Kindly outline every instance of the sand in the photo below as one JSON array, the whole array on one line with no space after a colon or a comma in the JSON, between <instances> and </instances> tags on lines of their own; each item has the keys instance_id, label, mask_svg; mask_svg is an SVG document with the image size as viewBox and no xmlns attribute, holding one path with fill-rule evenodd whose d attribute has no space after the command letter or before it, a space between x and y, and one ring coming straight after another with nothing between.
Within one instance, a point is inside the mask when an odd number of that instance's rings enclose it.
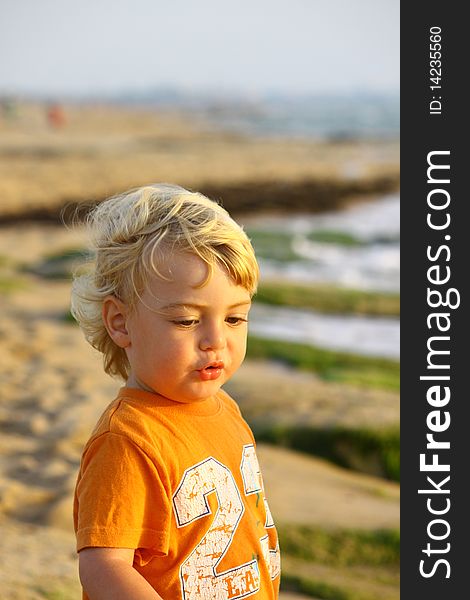
<instances>
[{"instance_id":1,"label":"sand","mask_svg":"<svg viewBox=\"0 0 470 600\"><path fill-rule=\"evenodd\" d=\"M61 207L76 203L92 203L115 193L146 183L166 181L197 189L223 201L228 211L249 211L261 208L285 208L287 197L290 209L310 206L310 210L332 208L346 197L397 190L399 184L398 141L367 141L319 142L305 139L255 138L219 131L186 115L173 112L160 112L98 106L65 106L66 126L61 129L50 129L45 118L45 108L39 105L23 104L18 107L16 120L0 120L0 221L29 217L34 213L36 218L57 217Z\"/></svg>"},{"instance_id":2,"label":"sand","mask_svg":"<svg viewBox=\"0 0 470 600\"><path fill-rule=\"evenodd\" d=\"M321 143L305 140L255 139L219 131L176 112L158 113L97 106L66 106L66 127L52 131L46 124L44 106L25 104L19 106L16 120L0 120L0 595L2 600L79 599L80 593L71 517L73 489L83 445L101 411L122 384L103 375L100 356L88 346L77 327L66 321L71 283L65 280L44 278L43 256L84 246L84 233L56 226L62 207L77 203L91 203L130 187L156 181L171 181L207 192L241 213L260 208L279 210L289 196L291 209L301 208L308 199L310 211L338 207L346 199L398 188L398 142L361 142ZM397 527L399 522L399 485L347 471L320 460L284 449L259 445L259 455L272 512L277 522L355 528ZM366 392L319 381L315 376L283 369L274 364L246 362L229 387L250 419L269 412L274 419L308 419L317 426L399 421L397 395ZM300 595L284 593L281 600L303 600Z\"/></svg>"},{"instance_id":3,"label":"sand","mask_svg":"<svg viewBox=\"0 0 470 600\"><path fill-rule=\"evenodd\" d=\"M70 286L68 281L46 279L29 272L45 254L83 245L83 232L50 226L3 227L0 231L0 274L15 281L7 293L0 294L0 431L0 553L2 560L0 571L1 599L79 598L71 517L73 489L82 447L95 421L121 384L102 374L100 356L88 346L78 328L63 319L68 309ZM374 528L399 526L399 489L397 484L340 469L324 461L288 450L259 444L259 455L272 512L277 521L336 527ZM356 419L375 421L381 415L392 423L398 419L397 396L363 394L322 382L312 375L296 373L269 363L246 362L231 384L234 395L239 394L242 409L252 402L251 413L256 412L256 402L262 407L263 395L277 396L273 409L278 415L315 413L319 424L352 422ZM300 600L297 596L285 594L282 600Z\"/></svg>"}]
</instances>

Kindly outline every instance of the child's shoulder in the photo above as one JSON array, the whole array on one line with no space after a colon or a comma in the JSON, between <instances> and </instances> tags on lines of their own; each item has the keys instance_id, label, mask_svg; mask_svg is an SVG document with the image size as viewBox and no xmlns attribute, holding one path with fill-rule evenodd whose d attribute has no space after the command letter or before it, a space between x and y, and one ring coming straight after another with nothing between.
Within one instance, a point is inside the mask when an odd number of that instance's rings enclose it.
<instances>
[{"instance_id":1,"label":"child's shoulder","mask_svg":"<svg viewBox=\"0 0 470 600\"><path fill-rule=\"evenodd\" d=\"M93 431L86 445L85 450L97 440L106 436L118 436L140 447L145 450L148 445L149 439L149 420L145 405L139 405L139 401L135 398L133 393L125 388L121 388L116 397L105 409L97 422Z\"/></svg>"}]
</instances>

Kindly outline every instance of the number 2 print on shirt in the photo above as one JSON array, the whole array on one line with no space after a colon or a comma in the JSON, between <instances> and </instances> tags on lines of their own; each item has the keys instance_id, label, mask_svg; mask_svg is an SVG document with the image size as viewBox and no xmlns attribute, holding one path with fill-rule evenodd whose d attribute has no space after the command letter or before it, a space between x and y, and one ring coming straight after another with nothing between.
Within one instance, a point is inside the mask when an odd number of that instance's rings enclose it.
<instances>
[{"instance_id":1,"label":"number 2 print on shirt","mask_svg":"<svg viewBox=\"0 0 470 600\"><path fill-rule=\"evenodd\" d=\"M260 590L260 577L257 559L249 560L243 564L224 572L218 572L217 567L236 536L236 531L245 510L241 495L230 469L212 457L210 457L186 470L173 497L173 504L178 526L183 528L198 519L206 517L211 511L206 497L214 491L219 505L210 527L180 568L182 596L183 600L211 600L215 598L219 600L233 600L251 595ZM254 446L252 444L244 446L240 468L244 486L243 492L247 496L263 491L260 469ZM275 579L280 574L280 558L278 545L273 549L269 548L267 532L260 540L263 551L263 558L268 566L271 578ZM265 498L266 515L265 528L273 528L274 524Z\"/></svg>"}]
</instances>

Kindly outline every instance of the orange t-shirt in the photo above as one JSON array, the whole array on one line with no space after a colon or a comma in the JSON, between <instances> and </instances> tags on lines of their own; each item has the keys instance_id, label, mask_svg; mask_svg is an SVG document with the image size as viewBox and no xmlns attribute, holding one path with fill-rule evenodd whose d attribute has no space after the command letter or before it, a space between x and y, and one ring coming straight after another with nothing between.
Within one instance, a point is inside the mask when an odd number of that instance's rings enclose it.
<instances>
[{"instance_id":1,"label":"orange t-shirt","mask_svg":"<svg viewBox=\"0 0 470 600\"><path fill-rule=\"evenodd\" d=\"M270 600L278 597L280 570L279 549L275 527L266 500L252 433L234 401L223 391L205 401L189 404L173 402L158 395L136 389L122 388L117 398L104 412L84 450L75 493L74 519L78 551L88 547L119 547L135 549L134 567L165 600L187 600L234 599L250 596L258 600Z\"/></svg>"}]
</instances>

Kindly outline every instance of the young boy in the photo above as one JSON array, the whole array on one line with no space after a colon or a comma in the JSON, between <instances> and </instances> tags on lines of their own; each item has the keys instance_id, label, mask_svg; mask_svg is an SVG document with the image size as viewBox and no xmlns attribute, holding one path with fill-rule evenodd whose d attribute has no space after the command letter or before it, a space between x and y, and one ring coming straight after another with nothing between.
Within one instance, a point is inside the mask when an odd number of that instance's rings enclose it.
<instances>
[{"instance_id":1,"label":"young boy","mask_svg":"<svg viewBox=\"0 0 470 600\"><path fill-rule=\"evenodd\" d=\"M258 278L258 266L248 237L221 206L201 195L176 186L154 185L134 190L100 204L89 218L96 254L93 270L75 279L72 295L72 311L90 343L103 353L105 372L122 377L126 382L100 419L84 449L75 494L74 516L83 598L120 600L233 599L250 596L261 600L278 598L280 571L279 548L272 518L266 501L253 436L234 401L220 388L240 366L245 356L248 314Z\"/></svg>"}]
</instances>

